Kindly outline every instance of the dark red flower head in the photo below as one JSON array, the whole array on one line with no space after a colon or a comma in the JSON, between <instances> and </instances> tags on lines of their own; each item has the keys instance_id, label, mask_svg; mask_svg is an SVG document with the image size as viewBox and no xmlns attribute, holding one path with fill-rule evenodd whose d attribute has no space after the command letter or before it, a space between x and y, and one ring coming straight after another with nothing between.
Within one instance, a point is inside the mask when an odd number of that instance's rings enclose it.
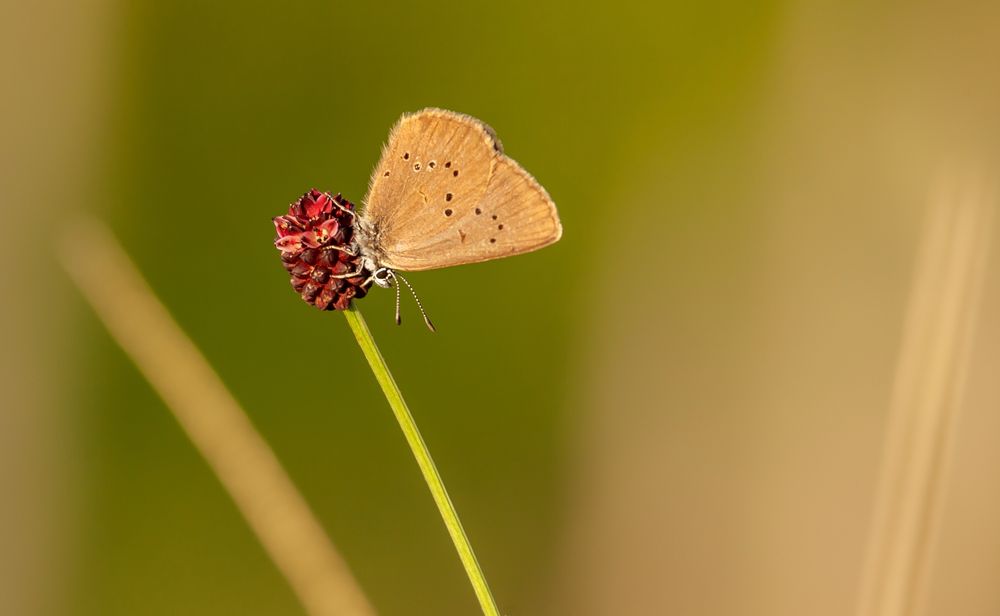
<instances>
[{"instance_id":1,"label":"dark red flower head","mask_svg":"<svg viewBox=\"0 0 1000 616\"><path fill-rule=\"evenodd\" d=\"M364 298L371 283L369 271L363 269L361 259L352 243L354 228L354 205L339 194L333 196L313 189L290 205L288 215L275 217L273 221L278 234L275 245L280 251L284 267L290 273L292 286L305 301L323 310L347 310L352 298ZM356 273L347 279L336 277Z\"/></svg>"}]
</instances>

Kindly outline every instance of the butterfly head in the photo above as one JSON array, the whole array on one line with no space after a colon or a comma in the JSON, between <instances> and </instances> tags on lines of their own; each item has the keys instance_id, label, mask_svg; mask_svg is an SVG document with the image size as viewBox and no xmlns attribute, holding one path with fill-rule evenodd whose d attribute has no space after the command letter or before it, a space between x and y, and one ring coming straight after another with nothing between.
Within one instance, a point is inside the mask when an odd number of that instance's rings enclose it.
<instances>
[{"instance_id":1,"label":"butterfly head","mask_svg":"<svg viewBox=\"0 0 1000 616\"><path fill-rule=\"evenodd\" d=\"M394 286L395 271L383 267L375 270L371 278L375 284L383 288L390 288Z\"/></svg>"}]
</instances>

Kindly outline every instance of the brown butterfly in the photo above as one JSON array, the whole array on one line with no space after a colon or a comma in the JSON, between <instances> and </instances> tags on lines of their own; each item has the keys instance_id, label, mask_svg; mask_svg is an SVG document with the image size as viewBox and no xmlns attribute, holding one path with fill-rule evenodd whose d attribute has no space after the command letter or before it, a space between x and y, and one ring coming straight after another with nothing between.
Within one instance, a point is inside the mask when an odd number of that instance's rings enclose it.
<instances>
[{"instance_id":1,"label":"brown butterfly","mask_svg":"<svg viewBox=\"0 0 1000 616\"><path fill-rule=\"evenodd\" d=\"M501 258L535 250L556 242L563 234L556 207L544 188L514 160L506 156L497 135L488 125L468 115L433 108L402 116L390 133L359 213L338 195L317 206L299 205L298 214L274 219L280 236L277 242L285 257L299 247L292 237L302 229L318 232L303 244L304 250L339 251L325 259L334 290L325 294L333 299L323 308L346 308L350 299L336 293L354 287L353 297L363 296L370 284L397 289L397 323L399 318L397 277L397 271L420 271ZM330 210L330 217L349 213L353 229L345 229L339 238L330 230L351 225L327 223L327 234L321 234L322 210ZM307 294L323 300L323 284L317 292L308 282L302 285L303 298L314 304ZM295 217L300 223L282 226L279 221ZM301 224L302 217L314 221L315 225ZM315 267L309 273L311 282L316 282ZM292 247L290 252L281 246L282 242ZM319 218L308 215L320 211Z\"/></svg>"}]
</instances>

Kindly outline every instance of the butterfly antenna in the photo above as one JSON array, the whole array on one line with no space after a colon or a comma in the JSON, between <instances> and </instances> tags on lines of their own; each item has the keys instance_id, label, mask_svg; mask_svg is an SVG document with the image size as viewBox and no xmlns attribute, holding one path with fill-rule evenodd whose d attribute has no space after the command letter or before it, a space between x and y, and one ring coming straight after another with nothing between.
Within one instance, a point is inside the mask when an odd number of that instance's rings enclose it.
<instances>
[{"instance_id":1,"label":"butterfly antenna","mask_svg":"<svg viewBox=\"0 0 1000 616\"><path fill-rule=\"evenodd\" d=\"M410 291L424 319L426 325L432 332L436 332L436 329L429 318L412 286L404 277L397 273L393 274L405 283ZM397 301L397 316L398 314L398 299ZM397 298L398 296L398 285L397 287Z\"/></svg>"},{"instance_id":2,"label":"butterfly antenna","mask_svg":"<svg viewBox=\"0 0 1000 616\"><path fill-rule=\"evenodd\" d=\"M400 289L398 284L394 280L395 291L395 321L397 325L401 325L400 299ZM395 280L396 277L395 273L393 273L393 277Z\"/></svg>"}]
</instances>

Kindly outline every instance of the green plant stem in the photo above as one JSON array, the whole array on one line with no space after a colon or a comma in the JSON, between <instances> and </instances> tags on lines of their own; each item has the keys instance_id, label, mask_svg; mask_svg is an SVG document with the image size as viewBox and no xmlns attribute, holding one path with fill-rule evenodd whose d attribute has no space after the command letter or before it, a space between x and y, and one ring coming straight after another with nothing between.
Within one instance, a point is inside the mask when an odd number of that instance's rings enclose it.
<instances>
[{"instance_id":1,"label":"green plant stem","mask_svg":"<svg viewBox=\"0 0 1000 616\"><path fill-rule=\"evenodd\" d=\"M403 398L401 393L384 360L361 313L352 305L344 314L407 440L462 562L484 614L488 616L500 616L497 606L456 511L428 449Z\"/></svg>"}]
</instances>

